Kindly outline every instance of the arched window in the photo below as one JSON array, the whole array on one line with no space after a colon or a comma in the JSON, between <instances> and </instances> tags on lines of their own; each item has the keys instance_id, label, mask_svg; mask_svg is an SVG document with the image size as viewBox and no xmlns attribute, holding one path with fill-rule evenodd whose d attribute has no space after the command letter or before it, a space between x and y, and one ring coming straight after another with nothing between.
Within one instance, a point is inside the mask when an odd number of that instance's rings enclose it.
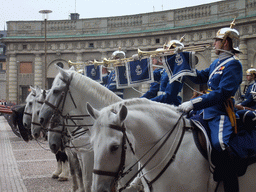
<instances>
[{"instance_id":1,"label":"arched window","mask_svg":"<svg viewBox=\"0 0 256 192\"><path fill-rule=\"evenodd\" d=\"M61 68L65 67L64 66L62 62L58 62L57 65Z\"/></svg>"}]
</instances>

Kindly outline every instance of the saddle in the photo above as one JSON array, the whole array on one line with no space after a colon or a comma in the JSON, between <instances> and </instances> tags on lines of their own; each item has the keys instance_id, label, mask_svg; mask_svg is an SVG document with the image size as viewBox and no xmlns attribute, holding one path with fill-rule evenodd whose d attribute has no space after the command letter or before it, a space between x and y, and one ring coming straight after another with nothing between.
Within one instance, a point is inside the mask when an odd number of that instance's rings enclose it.
<instances>
[{"instance_id":1,"label":"saddle","mask_svg":"<svg viewBox=\"0 0 256 192\"><path fill-rule=\"evenodd\" d=\"M236 171L238 176L243 176L246 172L248 166L254 163L256 163L256 143L255 145L249 144L247 144L251 146L240 146L242 145L240 144L249 139L247 143L251 143L250 140L254 140L253 138L255 138L256 140L256 129L251 132L247 132L246 130L240 130L235 136L231 138L230 143L230 147L235 157L235 164L237 169ZM197 115L190 118L191 121L193 126L192 133L193 131L194 140L197 147L200 152L210 164L210 170L213 174L215 167L222 158L221 157L221 153L211 147L207 125L205 121L203 120L201 115Z\"/></svg>"}]
</instances>

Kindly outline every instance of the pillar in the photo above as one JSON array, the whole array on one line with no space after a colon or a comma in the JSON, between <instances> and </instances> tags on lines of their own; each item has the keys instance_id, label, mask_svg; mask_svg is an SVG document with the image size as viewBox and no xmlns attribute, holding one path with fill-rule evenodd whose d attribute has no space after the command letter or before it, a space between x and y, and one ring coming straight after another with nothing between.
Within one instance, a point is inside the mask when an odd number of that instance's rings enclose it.
<instances>
[{"instance_id":1,"label":"pillar","mask_svg":"<svg viewBox=\"0 0 256 192\"><path fill-rule=\"evenodd\" d=\"M35 57L34 73L34 85L39 87L42 88L43 88L43 66L42 59L40 54L36 54Z\"/></svg>"},{"instance_id":2,"label":"pillar","mask_svg":"<svg viewBox=\"0 0 256 192\"><path fill-rule=\"evenodd\" d=\"M249 64L248 61L247 47L247 43L245 39L243 39L240 41L240 45L239 48L242 53L243 54L238 54L239 59L242 64L243 70L243 81L241 85L241 90L244 90L244 86L247 84L246 75L246 70L250 68L251 66L250 62Z\"/></svg>"},{"instance_id":3,"label":"pillar","mask_svg":"<svg viewBox=\"0 0 256 192\"><path fill-rule=\"evenodd\" d=\"M16 55L10 55L9 60L9 71L8 80L9 84L8 89L8 96L9 94L8 100L11 102L17 103L18 99L18 86L17 88L18 82L18 64L16 60Z\"/></svg>"}]
</instances>

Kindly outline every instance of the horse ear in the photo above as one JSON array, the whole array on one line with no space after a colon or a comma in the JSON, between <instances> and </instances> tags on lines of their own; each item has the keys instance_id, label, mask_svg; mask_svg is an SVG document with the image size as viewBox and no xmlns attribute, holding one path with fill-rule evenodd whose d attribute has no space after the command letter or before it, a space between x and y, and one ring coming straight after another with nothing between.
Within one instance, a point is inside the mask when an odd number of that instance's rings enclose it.
<instances>
[{"instance_id":1,"label":"horse ear","mask_svg":"<svg viewBox=\"0 0 256 192\"><path fill-rule=\"evenodd\" d=\"M60 73L63 78L63 79L68 80L69 79L69 75L68 74L65 70L60 67L56 65Z\"/></svg>"},{"instance_id":2,"label":"horse ear","mask_svg":"<svg viewBox=\"0 0 256 192\"><path fill-rule=\"evenodd\" d=\"M35 93L36 91L36 89L31 86L30 85L31 92Z\"/></svg>"},{"instance_id":3,"label":"horse ear","mask_svg":"<svg viewBox=\"0 0 256 192\"><path fill-rule=\"evenodd\" d=\"M121 110L119 112L120 121L122 122L126 119L128 112L128 110L126 106L124 105L122 105Z\"/></svg>"},{"instance_id":4,"label":"horse ear","mask_svg":"<svg viewBox=\"0 0 256 192\"><path fill-rule=\"evenodd\" d=\"M41 89L37 86L36 85L35 91L36 95L42 94L41 93Z\"/></svg>"},{"instance_id":5,"label":"horse ear","mask_svg":"<svg viewBox=\"0 0 256 192\"><path fill-rule=\"evenodd\" d=\"M73 66L71 66L71 68L69 70L75 71L75 67Z\"/></svg>"},{"instance_id":6,"label":"horse ear","mask_svg":"<svg viewBox=\"0 0 256 192\"><path fill-rule=\"evenodd\" d=\"M46 98L46 90L43 90L43 94L42 92L43 95L43 98Z\"/></svg>"},{"instance_id":7,"label":"horse ear","mask_svg":"<svg viewBox=\"0 0 256 192\"><path fill-rule=\"evenodd\" d=\"M95 109L88 103L87 104L87 110L90 115L90 116L96 120L99 116L99 111Z\"/></svg>"}]
</instances>

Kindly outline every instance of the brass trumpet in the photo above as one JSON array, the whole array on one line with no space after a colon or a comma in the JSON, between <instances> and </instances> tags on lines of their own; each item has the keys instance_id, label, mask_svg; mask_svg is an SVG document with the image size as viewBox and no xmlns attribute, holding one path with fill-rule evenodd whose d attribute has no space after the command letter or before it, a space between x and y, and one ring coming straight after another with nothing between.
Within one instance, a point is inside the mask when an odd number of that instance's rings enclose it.
<instances>
[{"instance_id":1,"label":"brass trumpet","mask_svg":"<svg viewBox=\"0 0 256 192\"><path fill-rule=\"evenodd\" d=\"M139 48L138 51L138 55L141 59L141 57L152 56L157 56L161 54L166 55L171 55L175 54L175 49L165 49L153 51L141 51ZM200 52L204 51L210 47L212 45L207 44L207 45L191 46L182 48L181 50L184 51L189 51Z\"/></svg>"},{"instance_id":2,"label":"brass trumpet","mask_svg":"<svg viewBox=\"0 0 256 192\"><path fill-rule=\"evenodd\" d=\"M85 63L80 62L82 63L76 63L69 60L68 62L69 66L69 67L74 66L77 72L82 73L83 73L83 66Z\"/></svg>"},{"instance_id":3,"label":"brass trumpet","mask_svg":"<svg viewBox=\"0 0 256 192\"><path fill-rule=\"evenodd\" d=\"M173 50L164 49L160 50L150 51L141 51L139 48L138 51L138 57L142 58L140 57L151 56L155 56L160 54L169 53L173 53Z\"/></svg>"},{"instance_id":4,"label":"brass trumpet","mask_svg":"<svg viewBox=\"0 0 256 192\"><path fill-rule=\"evenodd\" d=\"M69 65L73 66L87 64L84 62L80 62L76 63L71 61L70 59L68 62Z\"/></svg>"},{"instance_id":5,"label":"brass trumpet","mask_svg":"<svg viewBox=\"0 0 256 192\"><path fill-rule=\"evenodd\" d=\"M108 66L112 65L113 66L118 66L123 65L124 62L127 62L135 60L131 57L129 58L125 58L113 60L105 58L104 58L102 62L97 62L99 61L94 60L93 64L99 65L103 65L107 67Z\"/></svg>"}]
</instances>

